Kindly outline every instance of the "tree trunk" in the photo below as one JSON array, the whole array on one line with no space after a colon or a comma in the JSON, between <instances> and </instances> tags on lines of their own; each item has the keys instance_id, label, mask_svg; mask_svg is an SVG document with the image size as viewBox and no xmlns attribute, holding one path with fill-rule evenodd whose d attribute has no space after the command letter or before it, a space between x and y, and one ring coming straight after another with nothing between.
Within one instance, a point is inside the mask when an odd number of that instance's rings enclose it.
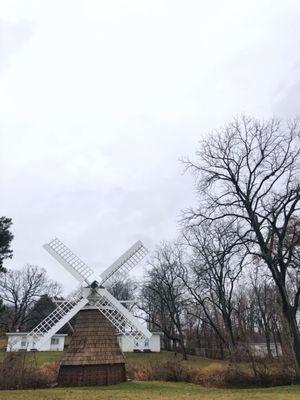
<instances>
[{"instance_id":1,"label":"tree trunk","mask_svg":"<svg viewBox=\"0 0 300 400\"><path fill-rule=\"evenodd\" d=\"M278 357L280 356L278 346L277 339L275 331L273 331L273 338L276 352L276 356Z\"/></svg>"},{"instance_id":2,"label":"tree trunk","mask_svg":"<svg viewBox=\"0 0 300 400\"><path fill-rule=\"evenodd\" d=\"M177 327L179 335L179 343L182 356L184 360L187 360L187 355L186 348L184 340L185 340L184 336L182 332L181 326L178 315L176 315L177 317Z\"/></svg>"},{"instance_id":3,"label":"tree trunk","mask_svg":"<svg viewBox=\"0 0 300 400\"><path fill-rule=\"evenodd\" d=\"M293 357L295 362L295 366L296 376L297 382L300 382L300 334L297 323L296 316L294 309L290 306L286 304L284 305L283 306L283 313L287 321L293 353Z\"/></svg>"},{"instance_id":4,"label":"tree trunk","mask_svg":"<svg viewBox=\"0 0 300 400\"><path fill-rule=\"evenodd\" d=\"M223 344L220 340L219 342L220 353L220 357L223 361L225 357L224 354L224 349Z\"/></svg>"},{"instance_id":5,"label":"tree trunk","mask_svg":"<svg viewBox=\"0 0 300 400\"><path fill-rule=\"evenodd\" d=\"M228 346L229 354L231 361L235 362L236 360L235 342L233 332L232 326L231 319L230 315L225 311L223 311L222 316L223 314L223 319L227 335L227 342Z\"/></svg>"},{"instance_id":6,"label":"tree trunk","mask_svg":"<svg viewBox=\"0 0 300 400\"><path fill-rule=\"evenodd\" d=\"M268 328L265 327L264 331L266 342L267 349L268 355L271 359L273 356L270 344L271 342L270 332L269 332Z\"/></svg>"},{"instance_id":7,"label":"tree trunk","mask_svg":"<svg viewBox=\"0 0 300 400\"><path fill-rule=\"evenodd\" d=\"M179 337L180 335L180 342L181 352L183 359L183 360L187 360L187 354L185 345L184 340L184 338L181 332L180 331Z\"/></svg>"}]
</instances>

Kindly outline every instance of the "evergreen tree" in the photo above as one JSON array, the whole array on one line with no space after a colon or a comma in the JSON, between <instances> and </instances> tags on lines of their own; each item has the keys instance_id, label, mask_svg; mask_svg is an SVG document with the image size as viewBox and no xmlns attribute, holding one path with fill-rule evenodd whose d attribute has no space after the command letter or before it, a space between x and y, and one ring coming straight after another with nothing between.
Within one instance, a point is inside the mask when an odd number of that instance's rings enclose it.
<instances>
[{"instance_id":1,"label":"evergreen tree","mask_svg":"<svg viewBox=\"0 0 300 400\"><path fill-rule=\"evenodd\" d=\"M12 258L13 253L11 249L10 250L10 245L13 238L13 236L10 230L12 224L12 220L3 216L4 217L0 217L0 272L5 272L5 268L3 266L3 260L8 258Z\"/></svg>"},{"instance_id":2,"label":"evergreen tree","mask_svg":"<svg viewBox=\"0 0 300 400\"><path fill-rule=\"evenodd\" d=\"M31 311L30 312L30 317L27 323L27 330L30 331L36 326L53 311L56 307L55 303L52 300L47 294L43 294L39 299L34 305Z\"/></svg>"}]
</instances>

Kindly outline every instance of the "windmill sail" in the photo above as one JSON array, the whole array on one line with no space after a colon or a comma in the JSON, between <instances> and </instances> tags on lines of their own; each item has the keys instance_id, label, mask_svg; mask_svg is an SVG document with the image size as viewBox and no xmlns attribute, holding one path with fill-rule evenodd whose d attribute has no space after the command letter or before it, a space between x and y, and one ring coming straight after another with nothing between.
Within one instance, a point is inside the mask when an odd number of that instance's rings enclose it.
<instances>
[{"instance_id":1,"label":"windmill sail","mask_svg":"<svg viewBox=\"0 0 300 400\"><path fill-rule=\"evenodd\" d=\"M56 238L43 246L49 254L50 254L65 268L81 283L85 283L90 284L89 279L93 274L93 270L90 268L78 257L66 246L58 239Z\"/></svg>"},{"instance_id":2,"label":"windmill sail","mask_svg":"<svg viewBox=\"0 0 300 400\"><path fill-rule=\"evenodd\" d=\"M120 280L123 280L132 269L148 254L148 250L146 249L141 241L138 241L127 251L120 257L108 268L100 274L102 280L101 284L107 283L111 285Z\"/></svg>"},{"instance_id":3,"label":"windmill sail","mask_svg":"<svg viewBox=\"0 0 300 400\"><path fill-rule=\"evenodd\" d=\"M88 299L84 297L79 297L62 303L51 313L32 330L27 336L27 342L35 349L48 339L49 339L60 329L88 303Z\"/></svg>"},{"instance_id":4,"label":"windmill sail","mask_svg":"<svg viewBox=\"0 0 300 400\"><path fill-rule=\"evenodd\" d=\"M37 348L43 342L50 338L78 312L88 304L89 309L97 308L117 329L121 333L125 334L128 339L132 341L134 345L138 344L141 339L148 339L152 336L151 332L138 321L139 320L102 286L98 287L97 282L90 283L90 278L93 274L92 270L66 246L57 238L42 246L81 283L85 283L89 286L84 289L83 296L70 301L63 302L46 318L28 334L28 339L29 343L33 343L33 348ZM112 286L114 282L125 278L131 269L135 267L149 252L139 240L105 271L100 276L102 279L101 285L105 282Z\"/></svg>"},{"instance_id":5,"label":"windmill sail","mask_svg":"<svg viewBox=\"0 0 300 400\"><path fill-rule=\"evenodd\" d=\"M130 340L136 345L141 339L149 339L153 334L146 328L113 296L104 288L97 288L97 296L94 304L109 321L116 327L119 332L124 334Z\"/></svg>"}]
</instances>

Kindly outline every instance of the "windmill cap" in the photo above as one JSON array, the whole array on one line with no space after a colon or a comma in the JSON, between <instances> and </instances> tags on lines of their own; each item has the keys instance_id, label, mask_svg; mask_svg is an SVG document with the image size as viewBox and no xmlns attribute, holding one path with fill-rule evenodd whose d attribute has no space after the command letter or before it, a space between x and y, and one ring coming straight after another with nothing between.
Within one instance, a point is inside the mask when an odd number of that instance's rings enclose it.
<instances>
[{"instance_id":1,"label":"windmill cap","mask_svg":"<svg viewBox=\"0 0 300 400\"><path fill-rule=\"evenodd\" d=\"M98 281L94 280L91 284L90 286L92 289L96 289L99 285Z\"/></svg>"}]
</instances>

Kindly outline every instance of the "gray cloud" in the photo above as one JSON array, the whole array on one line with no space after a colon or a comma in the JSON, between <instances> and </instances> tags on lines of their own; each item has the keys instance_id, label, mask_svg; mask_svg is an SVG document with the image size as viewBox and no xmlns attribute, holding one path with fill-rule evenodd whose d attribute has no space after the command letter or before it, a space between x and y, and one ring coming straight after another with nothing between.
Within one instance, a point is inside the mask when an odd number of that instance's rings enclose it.
<instances>
[{"instance_id":1,"label":"gray cloud","mask_svg":"<svg viewBox=\"0 0 300 400\"><path fill-rule=\"evenodd\" d=\"M182 166L177 159L194 153L198 140L210 130L221 126L234 115L244 112L265 118L275 114L288 117L299 109L299 76L298 61L300 28L299 23L300 5L295 1L209 2L189 1L184 4L180 1L151 2L141 0L126 5L117 1L105 2L45 2L43 7L31 0L25 10L21 3L13 10L2 6L2 53L7 58L0 73L0 154L1 214L13 217L15 258L6 266L19 267L28 262L45 266L51 277L62 282L68 291L76 284L41 248L42 243L57 235L86 261L101 270L140 237L152 249L160 240L176 237L179 212L194 201L192 178L182 174Z\"/></svg>"},{"instance_id":2,"label":"gray cloud","mask_svg":"<svg viewBox=\"0 0 300 400\"><path fill-rule=\"evenodd\" d=\"M2 22L0 18L0 70L4 68L8 68L12 58L14 54L15 54L23 49L25 45L30 39L33 33L34 29L34 23L25 20L21 20L17 22L3 21Z\"/></svg>"}]
</instances>

